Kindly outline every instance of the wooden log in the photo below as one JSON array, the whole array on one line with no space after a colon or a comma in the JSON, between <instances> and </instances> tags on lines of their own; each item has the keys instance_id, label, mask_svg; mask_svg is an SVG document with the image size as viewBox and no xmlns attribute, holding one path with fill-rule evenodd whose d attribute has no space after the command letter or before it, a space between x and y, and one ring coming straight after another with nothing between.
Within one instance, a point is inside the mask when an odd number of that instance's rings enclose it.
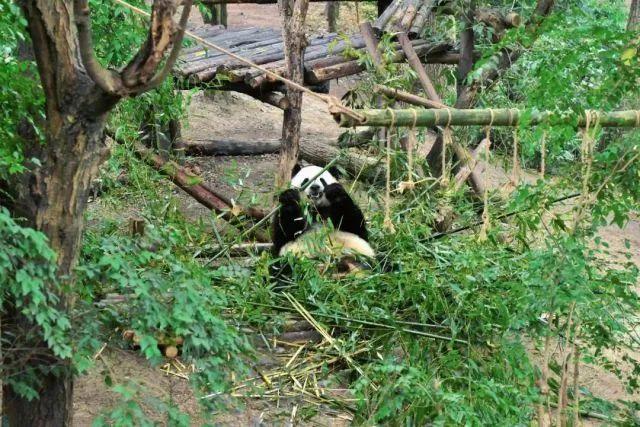
<instances>
[{"instance_id":1,"label":"wooden log","mask_svg":"<svg viewBox=\"0 0 640 427\"><path fill-rule=\"evenodd\" d=\"M290 107L290 103L288 98L284 93L276 91L270 91L265 93L258 96L258 100L259 99L264 102L284 110Z\"/></svg>"},{"instance_id":2,"label":"wooden log","mask_svg":"<svg viewBox=\"0 0 640 427\"><path fill-rule=\"evenodd\" d=\"M196 68L196 63L206 61L213 62L213 58L227 57L227 55L214 49L204 47L200 47L197 51L181 56L180 60L189 64L181 68L192 73L191 68ZM233 44L233 47L221 45L222 47L226 47L229 51L236 53L243 52L243 55L251 56L253 50L258 51L258 48L263 48L282 42L281 36L277 34L273 34L261 40L259 40L249 43L241 43L241 44L229 42L227 44ZM198 71L201 69L195 69Z\"/></svg>"},{"instance_id":3,"label":"wooden log","mask_svg":"<svg viewBox=\"0 0 640 427\"><path fill-rule=\"evenodd\" d=\"M201 60L188 63L180 71L184 75L198 74L200 80L205 79L207 75L212 75L220 69L229 70L247 65L230 57L226 54L220 53ZM262 64L274 61L283 58L284 55L282 41L278 38L266 40L264 45L260 42L256 43L257 47L255 49L246 47L250 45L240 46L234 49L228 49L234 53L239 54L257 64ZM221 44L221 47L227 47Z\"/></svg>"},{"instance_id":4,"label":"wooden log","mask_svg":"<svg viewBox=\"0 0 640 427\"><path fill-rule=\"evenodd\" d=\"M382 85L375 85L374 90L379 93L383 94L388 97L414 105L429 108L447 108L447 106L439 102L430 100L407 92L392 88L387 87Z\"/></svg>"},{"instance_id":5,"label":"wooden log","mask_svg":"<svg viewBox=\"0 0 640 427\"><path fill-rule=\"evenodd\" d=\"M245 208L234 206L228 198L217 193L201 182L201 178L190 174L174 162L164 160L158 155L140 143L134 143L134 149L136 154L148 164L158 171L167 176L171 181L204 206L222 215L222 218L231 224L246 229L246 225L240 221L232 210L238 211L248 217L257 220L264 218L265 214L261 210L254 208ZM257 230L253 235L258 241L269 241L269 237L261 231Z\"/></svg>"},{"instance_id":6,"label":"wooden log","mask_svg":"<svg viewBox=\"0 0 640 427\"><path fill-rule=\"evenodd\" d=\"M315 84L330 80L360 73L366 68L357 60L348 60L344 62L322 68L309 69L305 74L306 81L311 84ZM445 43L437 43L433 44L420 41L413 42L415 52L419 56L426 55L448 49L449 45ZM399 51L390 59L394 62L399 62L405 58L403 51Z\"/></svg>"},{"instance_id":7,"label":"wooden log","mask_svg":"<svg viewBox=\"0 0 640 427\"><path fill-rule=\"evenodd\" d=\"M396 26L397 31L400 31L408 33L411 27L420 6L417 2L413 0L409 0L409 3L407 7L404 15L400 21Z\"/></svg>"},{"instance_id":8,"label":"wooden log","mask_svg":"<svg viewBox=\"0 0 640 427\"><path fill-rule=\"evenodd\" d=\"M521 19L520 15L514 12L511 12L505 15L499 10L495 9L480 8L475 11L475 20L491 27L497 32L502 32L507 28L514 28L521 25Z\"/></svg>"},{"instance_id":9,"label":"wooden log","mask_svg":"<svg viewBox=\"0 0 640 427\"><path fill-rule=\"evenodd\" d=\"M337 164L343 167L347 172L353 176L358 176L369 181L373 181L381 177L385 177L384 168L379 159L353 153L343 152L337 147L327 144L319 144L315 142L302 141L300 148L300 154L302 158L310 163L323 167L330 163L333 159L338 158Z\"/></svg>"},{"instance_id":10,"label":"wooden log","mask_svg":"<svg viewBox=\"0 0 640 427\"><path fill-rule=\"evenodd\" d=\"M310 41L305 53L305 63L313 62L319 58L311 59L309 55L319 50L318 46L325 45L327 48L337 38L337 34L327 34L329 35L314 38ZM355 36L350 38L349 43L345 43L345 41L340 41L325 52L335 54L341 53L348 47L356 49L365 46L360 36ZM250 67L246 67L236 71L237 74L242 75L242 79L248 81L251 79L262 75L263 71ZM272 71L282 73L286 64L284 58L284 52L281 58L277 61L273 63L268 63L264 66Z\"/></svg>"},{"instance_id":11,"label":"wooden log","mask_svg":"<svg viewBox=\"0 0 640 427\"><path fill-rule=\"evenodd\" d=\"M551 111L537 111L529 112L525 110L511 109L452 109L404 109L394 110L395 126L411 126L413 122L413 111L417 111L418 118L416 126L422 127L445 126L448 121L448 110L451 114L450 125L455 126L518 126L522 124L533 126L541 124L562 125L568 125L578 127L584 127L586 121L584 113L567 113L563 114ZM387 110L369 109L355 110L355 112L364 116L364 120L357 122L351 117L340 113L335 115L341 127L369 126L390 126L392 121L391 113ZM598 125L602 127L635 128L640 126L636 109L622 111L598 112Z\"/></svg>"},{"instance_id":12,"label":"wooden log","mask_svg":"<svg viewBox=\"0 0 640 427\"><path fill-rule=\"evenodd\" d=\"M486 160L480 160L487 148L490 148L491 142L489 139L483 139L477 147L472 151L471 156L472 160L460 168L455 176L455 182L454 186L456 191L458 191L471 174L476 174L477 178L472 181L477 182L482 182L481 176L486 168ZM484 192L484 188L480 188L475 190Z\"/></svg>"},{"instance_id":13,"label":"wooden log","mask_svg":"<svg viewBox=\"0 0 640 427\"><path fill-rule=\"evenodd\" d=\"M380 66L382 63L382 58L378 46L379 42L376 36L370 23L368 22L363 22L360 26L360 33L364 41L367 51L372 58L375 66Z\"/></svg>"},{"instance_id":14,"label":"wooden log","mask_svg":"<svg viewBox=\"0 0 640 427\"><path fill-rule=\"evenodd\" d=\"M465 86L465 81L468 75L473 68L474 62L473 55L475 43L475 35L473 27L474 26L475 0L466 0L466 9L462 21L464 26L460 36L460 57L457 69L457 91L458 97L457 102L461 100L460 94ZM456 104L456 108L463 108L461 104Z\"/></svg>"},{"instance_id":15,"label":"wooden log","mask_svg":"<svg viewBox=\"0 0 640 427\"><path fill-rule=\"evenodd\" d=\"M398 34L398 40L404 52L408 62L412 68L417 74L423 88L429 99L433 101L441 102L440 98L436 91L421 62L413 46L406 33L403 32Z\"/></svg>"},{"instance_id":16,"label":"wooden log","mask_svg":"<svg viewBox=\"0 0 640 427\"><path fill-rule=\"evenodd\" d=\"M350 148L357 147L368 144L372 142L375 135L374 129L367 129L362 131L353 133L354 132L349 132L341 135L338 141L338 147L345 148Z\"/></svg>"},{"instance_id":17,"label":"wooden log","mask_svg":"<svg viewBox=\"0 0 640 427\"><path fill-rule=\"evenodd\" d=\"M411 0L404 0L402 4L395 11L384 28L381 30L384 32L393 32L397 31L397 27L405 13L406 7Z\"/></svg>"},{"instance_id":18,"label":"wooden log","mask_svg":"<svg viewBox=\"0 0 640 427\"><path fill-rule=\"evenodd\" d=\"M304 84L304 60L307 41L305 37L304 25L310 0L280 0L278 4L283 20L283 37L286 66L286 74L287 78L299 84ZM300 147L300 137L302 117L302 105L303 93L299 90L287 86L286 92L290 105L284 110L280 151L278 168L276 173L275 188L279 190L285 187L291 178L291 172L298 159Z\"/></svg>"},{"instance_id":19,"label":"wooden log","mask_svg":"<svg viewBox=\"0 0 640 427\"><path fill-rule=\"evenodd\" d=\"M375 21L372 26L377 33L381 34L386 27L389 21L399 7L402 2L401 0L396 0L387 7L384 10Z\"/></svg>"},{"instance_id":20,"label":"wooden log","mask_svg":"<svg viewBox=\"0 0 640 427\"><path fill-rule=\"evenodd\" d=\"M190 156L228 156L272 154L278 152L281 144L279 140L245 141L219 140L207 140L203 141L191 141L183 145L184 153Z\"/></svg>"},{"instance_id":21,"label":"wooden log","mask_svg":"<svg viewBox=\"0 0 640 427\"><path fill-rule=\"evenodd\" d=\"M420 36L432 12L433 0L425 0L417 11L416 16L408 31L409 36L413 37Z\"/></svg>"}]
</instances>

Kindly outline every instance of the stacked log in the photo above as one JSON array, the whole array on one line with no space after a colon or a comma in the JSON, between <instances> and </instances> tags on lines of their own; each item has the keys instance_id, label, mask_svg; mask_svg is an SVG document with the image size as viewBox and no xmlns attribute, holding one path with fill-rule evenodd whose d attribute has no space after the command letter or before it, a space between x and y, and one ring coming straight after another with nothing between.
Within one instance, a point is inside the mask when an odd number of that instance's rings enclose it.
<instances>
[{"instance_id":1,"label":"stacked log","mask_svg":"<svg viewBox=\"0 0 640 427\"><path fill-rule=\"evenodd\" d=\"M378 18L373 24L373 27L379 35L385 32L392 33L405 33L414 38L420 36L428 22L428 18L432 11L435 2L432 0L394 0L391 4Z\"/></svg>"},{"instance_id":2,"label":"stacked log","mask_svg":"<svg viewBox=\"0 0 640 427\"><path fill-rule=\"evenodd\" d=\"M273 89L275 81L262 70L250 66L214 49L199 45L187 49L182 53L176 68L177 76L186 80L188 86L198 85L218 79L230 88L237 90L239 86L243 86L248 90ZM212 43L220 46L278 75L284 74L285 68L284 52L281 34L277 30L266 28L252 28L224 30L217 26L205 26L195 30L198 34ZM359 73L365 68L357 59L344 53L351 49L360 50L365 48L365 43L361 35L355 35L341 40L335 32L325 35L315 36L310 39L304 55L305 69L305 84L318 84L337 78ZM443 43L431 43L421 40L413 40L413 47L424 62L454 61L455 53L450 52L450 46ZM414 2L403 9L399 0L388 9L396 11L388 18L397 24L397 29L406 26L415 27L417 19L422 19L423 8L422 0L409 0ZM391 60L400 62L405 58L399 46L396 46L397 53Z\"/></svg>"}]
</instances>

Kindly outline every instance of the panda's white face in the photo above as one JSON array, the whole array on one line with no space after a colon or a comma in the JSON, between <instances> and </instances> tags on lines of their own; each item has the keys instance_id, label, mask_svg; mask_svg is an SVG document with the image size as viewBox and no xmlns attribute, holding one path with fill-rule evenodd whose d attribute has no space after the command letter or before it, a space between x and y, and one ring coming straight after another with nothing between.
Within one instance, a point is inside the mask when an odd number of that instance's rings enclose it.
<instances>
[{"instance_id":1,"label":"panda's white face","mask_svg":"<svg viewBox=\"0 0 640 427\"><path fill-rule=\"evenodd\" d=\"M312 165L301 168L292 178L291 183L292 188L300 189L304 186L311 180L313 180L313 182L305 188L305 193L312 201L317 206L325 206L328 202L324 196L324 190L327 186L338 182L334 176L326 170L319 177L318 175L324 168Z\"/></svg>"}]
</instances>

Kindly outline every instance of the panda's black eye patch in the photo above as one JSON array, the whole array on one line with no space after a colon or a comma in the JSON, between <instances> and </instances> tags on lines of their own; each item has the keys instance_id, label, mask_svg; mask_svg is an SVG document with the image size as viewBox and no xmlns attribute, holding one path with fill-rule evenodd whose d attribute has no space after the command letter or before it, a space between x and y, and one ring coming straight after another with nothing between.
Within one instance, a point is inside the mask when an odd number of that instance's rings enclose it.
<instances>
[{"instance_id":1,"label":"panda's black eye patch","mask_svg":"<svg viewBox=\"0 0 640 427\"><path fill-rule=\"evenodd\" d=\"M302 186L307 185L305 184L309 182L309 181L308 177L307 179L306 177L302 182Z\"/></svg>"},{"instance_id":2,"label":"panda's black eye patch","mask_svg":"<svg viewBox=\"0 0 640 427\"><path fill-rule=\"evenodd\" d=\"M328 186L327 185L327 184L324 178L320 178L320 180L324 187Z\"/></svg>"}]
</instances>

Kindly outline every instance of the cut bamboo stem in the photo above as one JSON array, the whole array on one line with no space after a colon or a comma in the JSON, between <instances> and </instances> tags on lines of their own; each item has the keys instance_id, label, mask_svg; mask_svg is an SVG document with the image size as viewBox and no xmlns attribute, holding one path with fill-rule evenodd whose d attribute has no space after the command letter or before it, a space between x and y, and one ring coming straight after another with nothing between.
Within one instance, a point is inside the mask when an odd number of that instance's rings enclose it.
<instances>
[{"instance_id":1,"label":"cut bamboo stem","mask_svg":"<svg viewBox=\"0 0 640 427\"><path fill-rule=\"evenodd\" d=\"M389 110L375 109L353 110L358 114L364 116L363 120L358 122L352 118L341 113L336 114L336 119L342 127L368 126L375 127L383 126L388 128L392 123L392 119L395 126L408 127L414 124L414 111L417 115L416 127L446 126L448 122L451 126L505 126L510 127L524 125L533 126L541 124L560 125L572 125L578 127L584 127L586 121L584 113L570 113L562 114L550 111L529 111L514 109L452 109L405 109L393 110L394 120ZM598 125L602 127L640 127L640 110L627 110L623 111L597 112Z\"/></svg>"}]
</instances>

